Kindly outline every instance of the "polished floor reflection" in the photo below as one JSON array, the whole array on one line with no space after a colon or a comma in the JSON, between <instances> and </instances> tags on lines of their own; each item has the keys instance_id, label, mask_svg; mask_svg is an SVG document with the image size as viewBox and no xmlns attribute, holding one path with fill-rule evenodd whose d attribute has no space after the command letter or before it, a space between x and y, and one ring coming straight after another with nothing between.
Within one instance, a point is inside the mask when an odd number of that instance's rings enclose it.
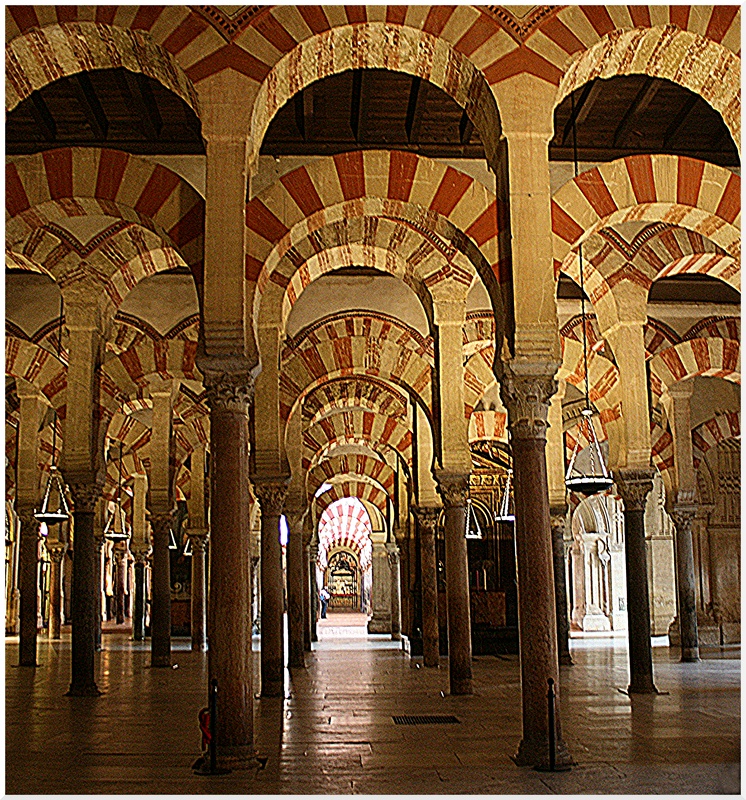
<instances>
[{"instance_id":1,"label":"polished floor reflection","mask_svg":"<svg viewBox=\"0 0 746 800\"><path fill-rule=\"evenodd\" d=\"M255 701L256 743L263 767L219 777L196 777L190 768L199 751L198 710L205 704L207 655L187 650L187 640L175 640L174 669L150 669L148 647L134 644L125 633L107 633L97 661L97 681L105 694L98 699L65 697L70 671L69 633L56 643L40 637L38 668L17 668L18 639L6 640L6 793L11 794L196 794L200 793L297 794L476 794L617 793L714 794L740 792L740 649L709 651L699 664L679 664L667 647L654 647L655 678L662 695L630 698L617 690L627 684L625 639L582 639L572 641L575 666L561 669L562 718L565 737L578 764L570 773L549 774L515 766L511 759L520 738L520 689L517 657L475 657L473 697L449 697L446 660L439 669L424 669L384 637L368 637L360 626L329 617L306 669L288 676L286 699ZM394 724L392 715L451 714L460 724L403 726Z\"/></svg>"}]
</instances>

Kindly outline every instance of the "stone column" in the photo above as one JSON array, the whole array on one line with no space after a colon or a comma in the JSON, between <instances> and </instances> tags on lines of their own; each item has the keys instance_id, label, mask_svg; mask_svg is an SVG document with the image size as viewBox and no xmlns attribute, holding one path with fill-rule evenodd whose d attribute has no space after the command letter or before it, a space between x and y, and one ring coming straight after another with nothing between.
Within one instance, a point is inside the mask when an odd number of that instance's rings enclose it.
<instances>
[{"instance_id":1,"label":"stone column","mask_svg":"<svg viewBox=\"0 0 746 800\"><path fill-rule=\"evenodd\" d=\"M197 363L204 377L210 414L211 492L210 531L210 572L208 614L209 677L217 679L220 705L218 724L219 757L221 762L237 765L252 762L254 756L251 630L251 572L249 566L248 405L253 395L253 380L250 373L239 368L244 364L234 359L203 356ZM231 372L219 370L223 363Z\"/></svg>"},{"instance_id":2,"label":"stone column","mask_svg":"<svg viewBox=\"0 0 746 800\"><path fill-rule=\"evenodd\" d=\"M548 764L549 736L547 709L547 681L553 679L557 697L555 718L556 764L564 766L572 763L561 733L556 633L557 629L550 516L545 449L549 401L556 387L553 377L556 365L515 363L506 368L501 383L501 396L507 412L512 444L515 510L515 530L518 585L518 605L523 723L523 736L515 760L518 765L544 766Z\"/></svg>"},{"instance_id":3,"label":"stone column","mask_svg":"<svg viewBox=\"0 0 746 800\"><path fill-rule=\"evenodd\" d=\"M72 680L67 695L72 696L97 696L101 694L97 687L94 677L95 653L95 629L97 622L95 618L95 573L94 514L101 495L101 486L96 483L70 483L74 506L74 547L72 585Z\"/></svg>"},{"instance_id":4,"label":"stone column","mask_svg":"<svg viewBox=\"0 0 746 800\"><path fill-rule=\"evenodd\" d=\"M94 641L96 651L102 651L102 585L102 556L105 539L103 533L103 523L102 519L104 504L103 499L98 502L94 518Z\"/></svg>"},{"instance_id":5,"label":"stone column","mask_svg":"<svg viewBox=\"0 0 746 800\"><path fill-rule=\"evenodd\" d=\"M152 532L151 579L151 667L171 667L171 591L169 546L173 504L170 463L172 415L171 380L151 382L150 391L153 405L150 447L151 461L149 484L149 506Z\"/></svg>"},{"instance_id":6,"label":"stone column","mask_svg":"<svg viewBox=\"0 0 746 800\"><path fill-rule=\"evenodd\" d=\"M439 663L439 627L438 604L437 568L435 541L435 531L438 519L441 512L441 508L420 506L415 510L420 536L420 553L422 598L423 636L423 647L424 667L437 667Z\"/></svg>"},{"instance_id":7,"label":"stone column","mask_svg":"<svg viewBox=\"0 0 746 800\"><path fill-rule=\"evenodd\" d=\"M129 547L134 559L134 599L132 615L133 635L134 640L142 642L145 638L146 576L147 563L150 546L147 540L146 504L147 484L147 479L146 475L136 473L133 477L132 535Z\"/></svg>"},{"instance_id":8,"label":"stone column","mask_svg":"<svg viewBox=\"0 0 746 800\"><path fill-rule=\"evenodd\" d=\"M564 537L566 522L566 507L559 506L550 509L550 517L552 533L552 543L557 631L558 658L560 664L569 665L573 664L569 648L569 635L570 631L567 602L567 592L565 574L565 560Z\"/></svg>"},{"instance_id":9,"label":"stone column","mask_svg":"<svg viewBox=\"0 0 746 800\"><path fill-rule=\"evenodd\" d=\"M286 551L287 565L288 638L288 667L293 668L305 668L304 649L304 580L303 511L295 507L292 511L288 510L288 516L289 538Z\"/></svg>"},{"instance_id":10,"label":"stone column","mask_svg":"<svg viewBox=\"0 0 746 800\"><path fill-rule=\"evenodd\" d=\"M657 693L653 680L648 579L644 519L646 499L652 488L653 471L649 468L621 468L613 472L617 488L624 504L625 546L630 677L628 693Z\"/></svg>"},{"instance_id":11,"label":"stone column","mask_svg":"<svg viewBox=\"0 0 746 800\"><path fill-rule=\"evenodd\" d=\"M304 599L304 613L303 628L304 650L311 653L312 633L312 629L316 621L312 621L313 611L312 607L314 596L311 592L311 583L312 577L310 543L313 535L312 526L312 513L310 508L304 518L303 529L303 552L304 558L303 577Z\"/></svg>"},{"instance_id":12,"label":"stone column","mask_svg":"<svg viewBox=\"0 0 746 800\"><path fill-rule=\"evenodd\" d=\"M125 601L126 581L127 559L126 543L124 546L117 544L114 548L113 554L116 567L115 600L115 614L116 624L120 625L124 623L125 619Z\"/></svg>"},{"instance_id":13,"label":"stone column","mask_svg":"<svg viewBox=\"0 0 746 800\"><path fill-rule=\"evenodd\" d=\"M51 561L50 588L49 637L53 639L61 639L61 566L67 545L61 542L47 540L46 545Z\"/></svg>"},{"instance_id":14,"label":"stone column","mask_svg":"<svg viewBox=\"0 0 746 800\"><path fill-rule=\"evenodd\" d=\"M284 667L283 614L284 608L283 577L279 536L279 521L287 491L287 479L283 477L269 478L255 476L253 481L256 495L261 506L261 673L262 681L261 694L265 697L278 697L284 694Z\"/></svg>"},{"instance_id":15,"label":"stone column","mask_svg":"<svg viewBox=\"0 0 746 800\"><path fill-rule=\"evenodd\" d=\"M318 557L318 537L314 534L309 547L309 578L310 600L309 604L310 616L310 634L311 642L318 641L317 625L318 617L318 590L316 576L316 565Z\"/></svg>"},{"instance_id":16,"label":"stone column","mask_svg":"<svg viewBox=\"0 0 746 800\"><path fill-rule=\"evenodd\" d=\"M205 559L208 532L205 514L205 494L204 490L205 468L205 447L196 447L191 455L190 497L188 501L188 510L189 518L187 531L192 549L191 572L191 650L203 652L207 650L206 622L206 582Z\"/></svg>"},{"instance_id":17,"label":"stone column","mask_svg":"<svg viewBox=\"0 0 746 800\"><path fill-rule=\"evenodd\" d=\"M391 604L391 636L392 640L401 640L401 582L400 559L400 551L396 544L386 544L391 575L390 574L391 586L390 592Z\"/></svg>"},{"instance_id":18,"label":"stone column","mask_svg":"<svg viewBox=\"0 0 746 800\"><path fill-rule=\"evenodd\" d=\"M36 666L38 598L38 570L39 524L33 514L33 509L20 507L17 511L20 523L20 573L19 577L20 599L20 625L19 666Z\"/></svg>"},{"instance_id":19,"label":"stone column","mask_svg":"<svg viewBox=\"0 0 746 800\"><path fill-rule=\"evenodd\" d=\"M681 646L681 662L696 662L700 660L698 638L692 530L692 525L697 508L680 505L675 507L671 515L676 529L676 555L679 623Z\"/></svg>"},{"instance_id":20,"label":"stone column","mask_svg":"<svg viewBox=\"0 0 746 800\"><path fill-rule=\"evenodd\" d=\"M372 607L372 615L368 622L367 630L369 634L391 634L391 582L389 560L385 542L373 540L372 553L372 587L371 591ZM383 535L374 533L373 537Z\"/></svg>"},{"instance_id":21,"label":"stone column","mask_svg":"<svg viewBox=\"0 0 746 800\"><path fill-rule=\"evenodd\" d=\"M133 554L135 562L134 567L135 579L133 616L132 620L133 628L133 638L137 641L143 641L145 638L145 571L147 560L147 552L142 550L135 550Z\"/></svg>"},{"instance_id":22,"label":"stone column","mask_svg":"<svg viewBox=\"0 0 746 800\"><path fill-rule=\"evenodd\" d=\"M442 499L445 513L445 558L446 596L448 623L448 649L450 693L454 695L472 694L471 639L470 604L468 573L467 546L465 536L467 498L469 487L469 475L436 470L435 476Z\"/></svg>"}]
</instances>

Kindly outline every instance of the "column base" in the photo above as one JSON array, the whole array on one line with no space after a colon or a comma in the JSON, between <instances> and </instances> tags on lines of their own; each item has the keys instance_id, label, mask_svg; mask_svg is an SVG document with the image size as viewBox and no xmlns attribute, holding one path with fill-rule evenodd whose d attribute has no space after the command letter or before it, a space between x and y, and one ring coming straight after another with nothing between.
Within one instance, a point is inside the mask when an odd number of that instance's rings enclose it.
<instances>
[{"instance_id":1,"label":"column base","mask_svg":"<svg viewBox=\"0 0 746 800\"><path fill-rule=\"evenodd\" d=\"M682 648L681 662L688 663L700 662L699 648L695 647L693 648Z\"/></svg>"},{"instance_id":2,"label":"column base","mask_svg":"<svg viewBox=\"0 0 746 800\"><path fill-rule=\"evenodd\" d=\"M262 767L262 763L258 758L253 748L249 746L236 746L222 748L218 747L218 752L216 760L216 767L219 773L210 773L209 768L209 752L203 753L192 766L196 774L206 775L215 774L227 774L227 772L252 770L257 771Z\"/></svg>"},{"instance_id":3,"label":"column base","mask_svg":"<svg viewBox=\"0 0 746 800\"><path fill-rule=\"evenodd\" d=\"M659 692L653 683L651 678L648 680L641 680L631 684L627 687L626 692L628 695L635 694L659 694Z\"/></svg>"},{"instance_id":4,"label":"column base","mask_svg":"<svg viewBox=\"0 0 746 800\"><path fill-rule=\"evenodd\" d=\"M71 684L69 689L65 696L74 697L97 697L103 694L97 687L94 681L92 684L78 685Z\"/></svg>"},{"instance_id":5,"label":"column base","mask_svg":"<svg viewBox=\"0 0 746 800\"><path fill-rule=\"evenodd\" d=\"M541 771L550 771L548 745L547 740L531 741L522 738L517 752L513 759L517 766L529 766ZM573 766L574 762L563 740L556 743L555 756L555 771L567 771Z\"/></svg>"},{"instance_id":6,"label":"column base","mask_svg":"<svg viewBox=\"0 0 746 800\"><path fill-rule=\"evenodd\" d=\"M172 664L170 659L166 660L161 659L155 660L155 659L151 661L150 668L171 668Z\"/></svg>"},{"instance_id":7,"label":"column base","mask_svg":"<svg viewBox=\"0 0 746 800\"><path fill-rule=\"evenodd\" d=\"M373 616L369 621L367 625L367 630L369 634L391 634L391 620L384 617L377 617Z\"/></svg>"},{"instance_id":8,"label":"column base","mask_svg":"<svg viewBox=\"0 0 746 800\"><path fill-rule=\"evenodd\" d=\"M473 682L471 678L465 678L463 679L452 679L450 683L450 695L473 695Z\"/></svg>"}]
</instances>

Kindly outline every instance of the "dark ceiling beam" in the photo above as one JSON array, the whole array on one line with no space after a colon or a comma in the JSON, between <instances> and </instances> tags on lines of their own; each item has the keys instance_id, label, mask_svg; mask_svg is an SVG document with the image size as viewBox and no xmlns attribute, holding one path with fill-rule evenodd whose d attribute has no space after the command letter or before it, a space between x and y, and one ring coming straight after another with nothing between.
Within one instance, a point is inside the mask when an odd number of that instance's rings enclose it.
<instances>
[{"instance_id":1,"label":"dark ceiling beam","mask_svg":"<svg viewBox=\"0 0 746 800\"><path fill-rule=\"evenodd\" d=\"M697 96L692 94L686 101L665 132L663 139L663 146L667 147L676 136L686 121L696 104Z\"/></svg>"},{"instance_id":2,"label":"dark ceiling beam","mask_svg":"<svg viewBox=\"0 0 746 800\"><path fill-rule=\"evenodd\" d=\"M466 145L468 144L474 129L474 124L468 116L465 109L464 111L459 124L459 135L461 144Z\"/></svg>"},{"instance_id":3,"label":"dark ceiling beam","mask_svg":"<svg viewBox=\"0 0 746 800\"><path fill-rule=\"evenodd\" d=\"M56 124L43 98L38 91L31 93L30 99L31 101L29 108L36 124L45 140L50 142L54 142L56 138L57 132Z\"/></svg>"},{"instance_id":4,"label":"dark ceiling beam","mask_svg":"<svg viewBox=\"0 0 746 800\"><path fill-rule=\"evenodd\" d=\"M574 111L570 116L563 130L561 145L565 144L572 130L573 124L577 126L581 125L589 115L599 96L604 82L598 79L591 83L587 84L582 91L576 103Z\"/></svg>"},{"instance_id":5,"label":"dark ceiling beam","mask_svg":"<svg viewBox=\"0 0 746 800\"><path fill-rule=\"evenodd\" d=\"M419 139L421 125L427 99L429 83L417 76L413 76L405 120L405 128L407 139L410 143Z\"/></svg>"},{"instance_id":6,"label":"dark ceiling beam","mask_svg":"<svg viewBox=\"0 0 746 800\"><path fill-rule=\"evenodd\" d=\"M619 147L625 140L639 120L642 115L648 108L663 84L662 81L652 78L647 78L635 98L616 130L614 135L613 142L613 147Z\"/></svg>"},{"instance_id":7,"label":"dark ceiling beam","mask_svg":"<svg viewBox=\"0 0 746 800\"><path fill-rule=\"evenodd\" d=\"M360 143L362 136L361 124L363 119L362 108L363 110L363 94L364 70L360 69L353 70L352 81L352 89L350 119L350 125L356 142Z\"/></svg>"},{"instance_id":8,"label":"dark ceiling beam","mask_svg":"<svg viewBox=\"0 0 746 800\"><path fill-rule=\"evenodd\" d=\"M93 132L95 139L99 141L105 140L108 132L108 121L89 76L84 72L77 74L71 78L71 84L78 102L89 126Z\"/></svg>"},{"instance_id":9,"label":"dark ceiling beam","mask_svg":"<svg viewBox=\"0 0 746 800\"><path fill-rule=\"evenodd\" d=\"M124 74L126 85L135 111L139 117L141 126L147 139L158 139L164 125L154 96L147 77L140 73L133 73L127 70Z\"/></svg>"}]
</instances>

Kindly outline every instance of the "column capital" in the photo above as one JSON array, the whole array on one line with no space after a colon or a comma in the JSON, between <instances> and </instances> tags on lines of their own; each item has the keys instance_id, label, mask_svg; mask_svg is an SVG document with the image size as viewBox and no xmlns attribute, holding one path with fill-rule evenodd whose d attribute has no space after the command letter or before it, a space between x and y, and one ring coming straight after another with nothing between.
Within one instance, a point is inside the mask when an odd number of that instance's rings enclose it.
<instances>
[{"instance_id":1,"label":"column capital","mask_svg":"<svg viewBox=\"0 0 746 800\"><path fill-rule=\"evenodd\" d=\"M652 489L652 480L655 473L652 467L647 468L621 468L613 471L613 476L619 493L624 503L625 509L629 511L645 510L647 496Z\"/></svg>"},{"instance_id":2,"label":"column capital","mask_svg":"<svg viewBox=\"0 0 746 800\"><path fill-rule=\"evenodd\" d=\"M675 525L677 532L683 532L690 531L698 510L695 505L682 505L676 504L670 515Z\"/></svg>"},{"instance_id":3,"label":"column capital","mask_svg":"<svg viewBox=\"0 0 746 800\"><path fill-rule=\"evenodd\" d=\"M554 377L554 364L546 364L547 370L528 373L519 372L508 364L504 369L500 382L500 396L508 414L508 423L512 436L519 439L545 439L548 425L548 416L551 398L557 389L557 383Z\"/></svg>"},{"instance_id":4,"label":"column capital","mask_svg":"<svg viewBox=\"0 0 746 800\"><path fill-rule=\"evenodd\" d=\"M400 551L397 545L390 543L385 544L386 549L389 563L392 568L396 566L400 561Z\"/></svg>"},{"instance_id":5,"label":"column capital","mask_svg":"<svg viewBox=\"0 0 746 800\"><path fill-rule=\"evenodd\" d=\"M68 545L57 541L49 541L48 538L45 542L45 546L51 560L55 563L61 563Z\"/></svg>"},{"instance_id":6,"label":"column capital","mask_svg":"<svg viewBox=\"0 0 746 800\"><path fill-rule=\"evenodd\" d=\"M150 551L148 547L147 549L136 549L131 551L136 564L142 564L144 565L148 563L150 557L149 554Z\"/></svg>"},{"instance_id":7,"label":"column capital","mask_svg":"<svg viewBox=\"0 0 746 800\"><path fill-rule=\"evenodd\" d=\"M434 473L438 491L441 496L445 508L460 507L465 507L469 492L469 474L452 472L441 469L436 469Z\"/></svg>"},{"instance_id":8,"label":"column capital","mask_svg":"<svg viewBox=\"0 0 746 800\"><path fill-rule=\"evenodd\" d=\"M264 477L256 476L252 476L252 483L254 487L254 491L259 501L262 512L266 514L282 514L285 500L288 490L289 477L284 476Z\"/></svg>"},{"instance_id":9,"label":"column capital","mask_svg":"<svg viewBox=\"0 0 746 800\"><path fill-rule=\"evenodd\" d=\"M558 528L564 533L566 525L566 520L567 506L550 506L550 523L553 531Z\"/></svg>"},{"instance_id":10,"label":"column capital","mask_svg":"<svg viewBox=\"0 0 746 800\"><path fill-rule=\"evenodd\" d=\"M197 354L197 365L203 376L203 381L207 395L207 403L212 411L227 411L246 414L254 396L255 372L247 358L239 356L209 356L203 352Z\"/></svg>"},{"instance_id":11,"label":"column capital","mask_svg":"<svg viewBox=\"0 0 746 800\"><path fill-rule=\"evenodd\" d=\"M72 481L68 484L71 493L75 510L84 513L94 513L98 502L101 496L102 487L98 482L78 481Z\"/></svg>"},{"instance_id":12,"label":"column capital","mask_svg":"<svg viewBox=\"0 0 746 800\"><path fill-rule=\"evenodd\" d=\"M158 512L151 512L149 519L154 537L163 534L167 535L172 522L172 513L160 511Z\"/></svg>"},{"instance_id":13,"label":"column capital","mask_svg":"<svg viewBox=\"0 0 746 800\"><path fill-rule=\"evenodd\" d=\"M412 509L421 527L429 534L434 534L435 530L442 508L440 507L413 506Z\"/></svg>"}]
</instances>

